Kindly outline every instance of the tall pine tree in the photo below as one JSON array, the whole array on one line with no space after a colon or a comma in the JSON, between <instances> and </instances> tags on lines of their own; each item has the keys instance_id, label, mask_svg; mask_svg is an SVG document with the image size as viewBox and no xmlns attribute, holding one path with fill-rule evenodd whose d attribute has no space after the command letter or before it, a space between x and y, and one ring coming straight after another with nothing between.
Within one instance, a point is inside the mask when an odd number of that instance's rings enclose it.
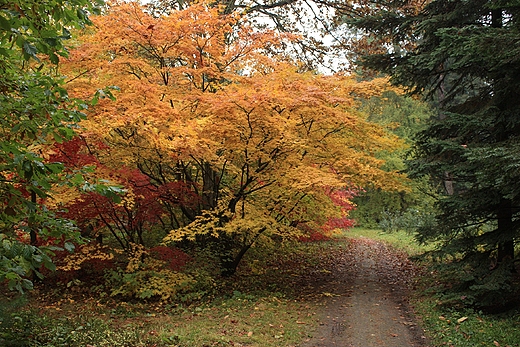
<instances>
[{"instance_id":1,"label":"tall pine tree","mask_svg":"<svg viewBox=\"0 0 520 347\"><path fill-rule=\"evenodd\" d=\"M402 11L407 1L385 2L386 10L367 16L349 19L350 24L375 36L386 37L388 43L385 53L364 57L363 62L366 67L390 74L396 84L407 86L412 92L424 95L437 105L438 114L429 127L417 137L410 168L412 175L429 175L444 192L438 203L439 212L435 224L420 230L419 237L421 241L439 241L439 248L435 255L456 275L451 292L457 292L456 297L483 306L503 304L510 300L517 289L515 283L515 247L520 234L520 0L438 0L430 2L415 13Z\"/></svg>"}]
</instances>

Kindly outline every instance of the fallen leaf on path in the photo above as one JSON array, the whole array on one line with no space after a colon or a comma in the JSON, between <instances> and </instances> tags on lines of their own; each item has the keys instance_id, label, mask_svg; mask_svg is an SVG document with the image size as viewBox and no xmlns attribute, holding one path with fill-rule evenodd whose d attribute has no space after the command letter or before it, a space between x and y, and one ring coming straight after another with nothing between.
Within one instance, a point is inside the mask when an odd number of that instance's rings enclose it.
<instances>
[{"instance_id":1,"label":"fallen leaf on path","mask_svg":"<svg viewBox=\"0 0 520 347\"><path fill-rule=\"evenodd\" d=\"M332 297L336 296L340 296L340 295L327 292L322 293L323 296Z\"/></svg>"},{"instance_id":2,"label":"fallen leaf on path","mask_svg":"<svg viewBox=\"0 0 520 347\"><path fill-rule=\"evenodd\" d=\"M462 317L458 319L457 322L460 323L461 323L468 319L468 317Z\"/></svg>"}]
</instances>

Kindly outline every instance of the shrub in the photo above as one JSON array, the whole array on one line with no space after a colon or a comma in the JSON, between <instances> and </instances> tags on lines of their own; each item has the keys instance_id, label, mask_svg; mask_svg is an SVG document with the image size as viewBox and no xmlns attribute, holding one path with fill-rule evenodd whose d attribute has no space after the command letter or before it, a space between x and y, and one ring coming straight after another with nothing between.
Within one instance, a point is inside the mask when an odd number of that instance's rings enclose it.
<instances>
[{"instance_id":1,"label":"shrub","mask_svg":"<svg viewBox=\"0 0 520 347\"><path fill-rule=\"evenodd\" d=\"M162 342L159 337L143 333L143 331L134 327L120 327L116 329L105 320L88 318L81 321L64 318L57 318L26 311L17 313L13 324L0 330L0 345L7 347L32 346L67 347L78 346L115 347L126 347L130 346L137 347L154 346L159 347L171 345Z\"/></svg>"},{"instance_id":2,"label":"shrub","mask_svg":"<svg viewBox=\"0 0 520 347\"><path fill-rule=\"evenodd\" d=\"M196 281L189 275L177 272L167 269L152 270L150 267L130 273L118 271L112 271L108 272L108 282L112 285L111 295L115 296L120 295L125 298L149 299L155 297L165 300L176 298L179 293L189 291Z\"/></svg>"},{"instance_id":3,"label":"shrub","mask_svg":"<svg viewBox=\"0 0 520 347\"><path fill-rule=\"evenodd\" d=\"M156 250L153 252L147 251L142 245L134 244L129 254L128 261L126 269L111 270L107 272L106 278L111 290L111 295L114 296L120 295L125 298L150 299L148 298L157 297L163 300L175 298L178 292L189 290L191 284L195 282L191 276L186 274L171 270L171 262L154 258L152 255L158 255L164 258L169 254L165 249L159 247L160 252Z\"/></svg>"},{"instance_id":4,"label":"shrub","mask_svg":"<svg viewBox=\"0 0 520 347\"><path fill-rule=\"evenodd\" d=\"M115 260L117 254L118 253L106 246L102 246L94 242L75 247L74 254L67 251L57 251L53 260L57 265L55 274L49 277L57 283L61 283L68 284L75 280L79 279L83 282L92 283L98 283L100 278L103 278L106 270L110 269L114 269L116 265Z\"/></svg>"},{"instance_id":5,"label":"shrub","mask_svg":"<svg viewBox=\"0 0 520 347\"><path fill-rule=\"evenodd\" d=\"M309 235L300 237L299 240L299 241L304 242L314 242L327 241L331 240L331 237L319 232L311 232Z\"/></svg>"},{"instance_id":6,"label":"shrub","mask_svg":"<svg viewBox=\"0 0 520 347\"><path fill-rule=\"evenodd\" d=\"M174 271L178 271L182 270L185 266L191 259L191 257L182 251L178 249L165 246L156 246L149 250L150 255L157 259L164 261L168 263L168 268Z\"/></svg>"},{"instance_id":7,"label":"shrub","mask_svg":"<svg viewBox=\"0 0 520 347\"><path fill-rule=\"evenodd\" d=\"M410 208L402 212L398 211L392 212L388 210L381 212L379 227L385 232L395 232L399 230L410 232L410 233L415 232L421 227L432 224L434 220L434 215L426 211L420 211L414 208Z\"/></svg>"}]
</instances>

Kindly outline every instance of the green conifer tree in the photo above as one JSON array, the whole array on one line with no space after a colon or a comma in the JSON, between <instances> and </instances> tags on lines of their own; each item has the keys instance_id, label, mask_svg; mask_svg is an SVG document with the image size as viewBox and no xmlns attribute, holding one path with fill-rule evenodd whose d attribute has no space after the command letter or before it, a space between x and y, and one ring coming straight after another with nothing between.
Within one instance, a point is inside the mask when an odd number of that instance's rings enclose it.
<instances>
[{"instance_id":1,"label":"green conifer tree","mask_svg":"<svg viewBox=\"0 0 520 347\"><path fill-rule=\"evenodd\" d=\"M435 224L421 229L419 239L423 241L440 241L439 251L435 253L456 276L457 281L451 289L457 289L458 297L482 306L505 304L517 290L514 281L515 247L520 234L520 0L435 0L414 13L399 11L407 5L400 1L386 2L387 9L362 18L350 18L349 23L376 36L386 36L390 48L383 53L366 57L363 61L365 66L391 75L395 83L406 86L413 92L426 96L437 106L438 114L427 129L418 135L414 148L414 159L410 164L411 175L429 175L444 191L438 202L439 212Z\"/></svg>"}]
</instances>

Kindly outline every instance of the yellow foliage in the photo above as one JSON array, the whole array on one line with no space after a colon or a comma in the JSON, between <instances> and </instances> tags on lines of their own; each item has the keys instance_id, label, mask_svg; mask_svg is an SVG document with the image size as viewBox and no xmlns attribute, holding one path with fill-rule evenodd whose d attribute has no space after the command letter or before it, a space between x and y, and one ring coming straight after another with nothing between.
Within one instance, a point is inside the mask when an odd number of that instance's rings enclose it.
<instances>
[{"instance_id":1,"label":"yellow foliage","mask_svg":"<svg viewBox=\"0 0 520 347\"><path fill-rule=\"evenodd\" d=\"M128 256L128 262L126 268L126 272L131 273L137 271L141 266L144 258L147 254L147 252L144 246L139 244L132 243L131 245L130 243L130 250L127 252Z\"/></svg>"},{"instance_id":2,"label":"yellow foliage","mask_svg":"<svg viewBox=\"0 0 520 347\"><path fill-rule=\"evenodd\" d=\"M200 202L186 220L194 220L185 226L171 231L163 241L195 240L200 235L216 239L226 236L240 235L242 241L258 242L265 235L291 236L299 232L290 224L304 219L312 223L338 213L324 192L324 187L340 188L372 185L383 189L401 189L404 175L382 170L383 161L374 156L379 151L400 149L404 143L381 127L367 121L367 116L357 111L361 100L394 88L384 79L360 82L348 75L323 76L312 72L301 72L297 64L268 53L294 37L269 31L255 31L240 15L226 16L213 7L198 3L165 16L150 16L136 3L114 2L105 15L94 18L97 30L80 37L80 44L62 64L62 72L70 76L68 87L73 96L84 96L108 85L120 85L116 102L102 98L89 112L87 121L83 122L85 138L101 140L110 145L110 150L98 153L99 160L108 167L143 167L143 163L161 166L161 173L154 172L166 182L181 182L189 184L202 200L213 194L218 201ZM128 265L128 272L135 272L143 255L137 249ZM129 191L121 203L130 207L135 197Z\"/></svg>"},{"instance_id":3,"label":"yellow foliage","mask_svg":"<svg viewBox=\"0 0 520 347\"><path fill-rule=\"evenodd\" d=\"M180 290L187 287L196 281L189 275L172 271L170 270L164 269L153 273L145 272L137 272L136 280L140 285L136 287L135 296L139 298L145 298L157 296L164 300L165 300L175 297Z\"/></svg>"},{"instance_id":4,"label":"yellow foliage","mask_svg":"<svg viewBox=\"0 0 520 347\"><path fill-rule=\"evenodd\" d=\"M81 194L76 187L70 187L66 185L53 185L51 190L50 195L46 200L45 204L48 209L55 210L61 208L71 202L77 200L81 198Z\"/></svg>"},{"instance_id":5,"label":"yellow foliage","mask_svg":"<svg viewBox=\"0 0 520 347\"><path fill-rule=\"evenodd\" d=\"M191 286L197 282L190 275L170 270L166 267L167 263L149 256L144 246L133 243L129 254L127 267L119 279L119 283L112 291L111 296L120 295L144 299L152 297L159 297L163 300L167 300L176 296L179 291L187 290Z\"/></svg>"},{"instance_id":6,"label":"yellow foliage","mask_svg":"<svg viewBox=\"0 0 520 347\"><path fill-rule=\"evenodd\" d=\"M84 262L95 259L100 260L111 260L114 258L114 254L110 251L109 247L100 245L96 243L89 243L78 248L75 253L66 256L63 261L63 264L57 266L57 270L64 271L71 271L80 270Z\"/></svg>"},{"instance_id":7,"label":"yellow foliage","mask_svg":"<svg viewBox=\"0 0 520 347\"><path fill-rule=\"evenodd\" d=\"M163 243L172 243L186 239L188 240L195 241L197 235L204 235L218 238L221 233L226 233L228 225L224 222L231 218L231 214L223 208L220 209L203 211L192 223L182 228L171 230L169 234L163 239Z\"/></svg>"},{"instance_id":8,"label":"yellow foliage","mask_svg":"<svg viewBox=\"0 0 520 347\"><path fill-rule=\"evenodd\" d=\"M121 199L121 200L119 204L121 206L123 206L131 210L135 205L135 200L136 196L132 189L129 187L125 189L125 194Z\"/></svg>"}]
</instances>

